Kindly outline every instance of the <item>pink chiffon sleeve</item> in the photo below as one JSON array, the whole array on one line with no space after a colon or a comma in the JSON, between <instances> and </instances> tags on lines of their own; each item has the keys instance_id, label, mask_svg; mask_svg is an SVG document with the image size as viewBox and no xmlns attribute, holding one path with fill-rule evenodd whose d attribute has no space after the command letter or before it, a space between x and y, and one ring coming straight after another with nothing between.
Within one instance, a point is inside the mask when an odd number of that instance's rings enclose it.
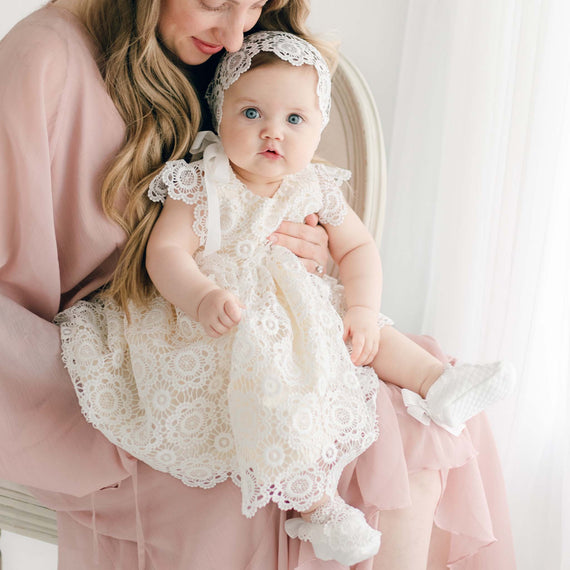
<instances>
[{"instance_id":1,"label":"pink chiffon sleeve","mask_svg":"<svg viewBox=\"0 0 570 570\"><path fill-rule=\"evenodd\" d=\"M58 207L52 185L53 151L58 142L57 109L62 105L66 82L66 52L61 42L51 41L49 57L45 58L45 48L39 41L23 50L11 45L11 35L3 39L0 54L0 257L0 478L43 489L81 495L113 483L128 476L120 452L83 420L71 382L61 363L58 328L49 322L59 307L61 291L61 273L54 212Z\"/></svg>"}]
</instances>

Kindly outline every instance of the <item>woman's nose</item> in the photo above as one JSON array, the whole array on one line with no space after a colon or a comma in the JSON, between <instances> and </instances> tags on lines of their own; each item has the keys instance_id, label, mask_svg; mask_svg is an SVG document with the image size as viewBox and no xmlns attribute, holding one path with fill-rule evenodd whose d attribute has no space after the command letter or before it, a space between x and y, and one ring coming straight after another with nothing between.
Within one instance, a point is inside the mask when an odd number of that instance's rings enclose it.
<instances>
[{"instance_id":1,"label":"woman's nose","mask_svg":"<svg viewBox=\"0 0 570 570\"><path fill-rule=\"evenodd\" d=\"M221 42L227 52L236 52L241 48L243 41L246 28L245 18L240 16L232 18L220 32Z\"/></svg>"}]
</instances>

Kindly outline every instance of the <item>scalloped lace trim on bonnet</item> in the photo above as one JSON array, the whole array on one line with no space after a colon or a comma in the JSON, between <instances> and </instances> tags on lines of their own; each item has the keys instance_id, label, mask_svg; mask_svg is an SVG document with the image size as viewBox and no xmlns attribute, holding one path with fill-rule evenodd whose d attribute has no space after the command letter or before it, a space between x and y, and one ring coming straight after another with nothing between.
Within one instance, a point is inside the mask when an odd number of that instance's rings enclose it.
<instances>
[{"instance_id":1,"label":"scalloped lace trim on bonnet","mask_svg":"<svg viewBox=\"0 0 570 570\"><path fill-rule=\"evenodd\" d=\"M318 73L317 93L323 121L323 130L329 120L331 104L331 75L325 60L315 47L306 41L293 34L274 31L262 31L250 35L245 38L241 48L236 52L226 54L220 61L217 67L215 75L206 92L206 98L210 107L214 126L218 130L222 115L224 92L244 73L250 68L253 57L261 52L269 52L273 53L283 60L296 66L307 65L313 65Z\"/></svg>"}]
</instances>

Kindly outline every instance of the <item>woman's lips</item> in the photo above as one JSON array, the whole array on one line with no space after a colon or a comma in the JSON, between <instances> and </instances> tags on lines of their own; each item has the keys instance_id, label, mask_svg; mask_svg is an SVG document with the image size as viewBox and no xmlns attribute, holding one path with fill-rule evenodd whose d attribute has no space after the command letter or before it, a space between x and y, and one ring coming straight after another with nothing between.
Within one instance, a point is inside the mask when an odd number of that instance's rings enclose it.
<instances>
[{"instance_id":1,"label":"woman's lips","mask_svg":"<svg viewBox=\"0 0 570 570\"><path fill-rule=\"evenodd\" d=\"M207 43L202 41L195 37L191 37L194 43L198 50L205 54L210 55L217 53L223 49L223 45L216 45Z\"/></svg>"}]
</instances>

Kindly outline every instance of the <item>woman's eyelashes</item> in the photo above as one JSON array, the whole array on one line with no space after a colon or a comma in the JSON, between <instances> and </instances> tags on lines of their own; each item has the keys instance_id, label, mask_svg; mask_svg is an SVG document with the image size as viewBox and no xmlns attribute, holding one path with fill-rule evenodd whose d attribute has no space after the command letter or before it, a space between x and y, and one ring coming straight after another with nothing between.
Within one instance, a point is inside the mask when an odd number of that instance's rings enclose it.
<instances>
[{"instance_id":1,"label":"woman's eyelashes","mask_svg":"<svg viewBox=\"0 0 570 570\"><path fill-rule=\"evenodd\" d=\"M200 1L200 5L204 10L212 12L216 12L224 10L227 5L225 2L216 4L212 2L207 3L209 2Z\"/></svg>"},{"instance_id":2,"label":"woman's eyelashes","mask_svg":"<svg viewBox=\"0 0 570 570\"><path fill-rule=\"evenodd\" d=\"M201 8L207 11L213 12L217 12L222 11L230 7L230 6L227 2L217 3L211 1L207 2L200 0L199 4ZM251 6L249 10L256 11L261 11L267 2L265 0L263 1Z\"/></svg>"}]
</instances>

